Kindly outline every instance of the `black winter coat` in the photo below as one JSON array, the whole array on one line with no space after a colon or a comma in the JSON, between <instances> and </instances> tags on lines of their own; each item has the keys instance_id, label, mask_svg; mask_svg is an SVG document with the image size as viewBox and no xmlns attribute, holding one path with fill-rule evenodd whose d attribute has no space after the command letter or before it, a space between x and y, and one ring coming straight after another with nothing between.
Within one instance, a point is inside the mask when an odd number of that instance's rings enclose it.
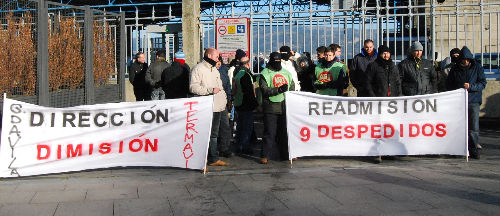
<instances>
[{"instance_id":1,"label":"black winter coat","mask_svg":"<svg viewBox=\"0 0 500 216\"><path fill-rule=\"evenodd\" d=\"M241 68L241 70L245 70L245 74L240 79L240 85L242 89L243 97L242 103L240 106L236 106L235 109L238 111L253 111L256 107L257 109L258 103L255 95L254 86L251 77L252 75L250 71L246 68Z\"/></svg>"},{"instance_id":2,"label":"black winter coat","mask_svg":"<svg viewBox=\"0 0 500 216\"><path fill-rule=\"evenodd\" d=\"M437 91L437 73L435 72L434 65L432 61L424 59L420 60L418 69L416 62L412 56L411 56L399 63L398 68L400 75L402 90L402 95L407 96L420 95L436 93Z\"/></svg>"},{"instance_id":3,"label":"black winter coat","mask_svg":"<svg viewBox=\"0 0 500 216\"><path fill-rule=\"evenodd\" d=\"M363 48L360 53L355 56L354 57L352 63L349 68L350 74L350 80L353 85L357 90L358 92L358 96L367 95L366 91L364 83L365 83L366 75L365 73L369 64L373 62L377 57L378 54L376 49L375 49L373 54L372 55L368 55Z\"/></svg>"},{"instance_id":4,"label":"black winter coat","mask_svg":"<svg viewBox=\"0 0 500 216\"><path fill-rule=\"evenodd\" d=\"M129 68L129 80L134 87L135 88L142 88L146 86L145 77L148 66L146 63L140 63L136 61L134 62L133 62Z\"/></svg>"},{"instance_id":5,"label":"black winter coat","mask_svg":"<svg viewBox=\"0 0 500 216\"><path fill-rule=\"evenodd\" d=\"M190 71L189 67L178 62L174 61L171 66L165 69L162 74L162 87L165 93L166 99L187 98L189 93L189 79Z\"/></svg>"},{"instance_id":6,"label":"black winter coat","mask_svg":"<svg viewBox=\"0 0 500 216\"><path fill-rule=\"evenodd\" d=\"M365 88L367 94L362 96L371 97L389 97L387 96L396 97L402 95L401 89L401 85L398 68L392 60L388 65L378 57L377 60L369 64L366 71L366 77ZM390 96L388 94L390 89Z\"/></svg>"},{"instance_id":7,"label":"black winter coat","mask_svg":"<svg viewBox=\"0 0 500 216\"><path fill-rule=\"evenodd\" d=\"M160 88L162 83L161 82L163 71L171 65L162 58L158 58L155 62L152 63L146 72L146 78L145 76L146 83L147 83L154 88Z\"/></svg>"},{"instance_id":8,"label":"black winter coat","mask_svg":"<svg viewBox=\"0 0 500 216\"><path fill-rule=\"evenodd\" d=\"M455 64L451 69L448 75L447 80L447 90L453 90L461 88L464 88L464 83L469 83L468 98L468 103L482 103L482 92L486 85L486 80L485 76L484 71L480 63L476 62L472 54L465 46L462 50L461 57L469 58L471 61L470 67L466 68L463 67L459 64Z\"/></svg>"}]
</instances>

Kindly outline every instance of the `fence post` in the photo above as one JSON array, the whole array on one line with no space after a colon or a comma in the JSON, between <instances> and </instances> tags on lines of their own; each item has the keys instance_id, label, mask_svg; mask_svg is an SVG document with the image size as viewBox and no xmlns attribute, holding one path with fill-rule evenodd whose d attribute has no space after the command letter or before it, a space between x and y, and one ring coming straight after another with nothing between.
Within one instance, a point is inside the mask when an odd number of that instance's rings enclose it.
<instances>
[{"instance_id":1,"label":"fence post","mask_svg":"<svg viewBox=\"0 0 500 216\"><path fill-rule=\"evenodd\" d=\"M38 7L37 11L38 15L37 40L37 83L36 90L38 98L38 104L44 106L50 106L49 88L48 55L48 5L46 0L39 0L38 3Z\"/></svg>"},{"instance_id":2,"label":"fence post","mask_svg":"<svg viewBox=\"0 0 500 216\"><path fill-rule=\"evenodd\" d=\"M125 81L126 65L126 42L127 36L125 32L125 13L121 11L120 16L120 45L119 66L119 77L118 81L120 86L120 96L122 101L126 101L125 85L126 79Z\"/></svg>"},{"instance_id":3,"label":"fence post","mask_svg":"<svg viewBox=\"0 0 500 216\"><path fill-rule=\"evenodd\" d=\"M85 51L85 73L84 78L85 86L84 84L85 100L85 104L94 104L95 100L94 95L94 90L93 61L94 63L93 54L93 10L87 5L85 5L84 29Z\"/></svg>"}]
</instances>

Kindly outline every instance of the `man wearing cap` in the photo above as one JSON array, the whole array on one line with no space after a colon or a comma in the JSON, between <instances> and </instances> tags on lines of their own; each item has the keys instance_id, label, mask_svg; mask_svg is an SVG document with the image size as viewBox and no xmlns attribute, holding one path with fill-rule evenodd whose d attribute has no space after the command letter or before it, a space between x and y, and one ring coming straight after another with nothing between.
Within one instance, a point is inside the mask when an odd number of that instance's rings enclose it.
<instances>
[{"instance_id":1,"label":"man wearing cap","mask_svg":"<svg viewBox=\"0 0 500 216\"><path fill-rule=\"evenodd\" d=\"M261 164L266 164L272 155L273 149L278 149L279 155L278 157L282 160L288 160L288 150L286 129L285 106L285 97L284 92L289 91L293 91L295 86L291 73L282 68L282 63L280 59L283 59L280 53L274 52L270 54L270 59L265 69L261 73L259 80L259 86L263 97L262 108L264 115L264 142L262 150Z\"/></svg>"},{"instance_id":2,"label":"man wearing cap","mask_svg":"<svg viewBox=\"0 0 500 216\"><path fill-rule=\"evenodd\" d=\"M145 78L146 72L148 68L147 62L146 64L145 61L145 57L144 53L140 52L138 52L135 56L135 60L131 65L129 69L129 80L133 86L134 94L136 98L136 101L146 101L151 100L151 87L146 83Z\"/></svg>"},{"instance_id":3,"label":"man wearing cap","mask_svg":"<svg viewBox=\"0 0 500 216\"><path fill-rule=\"evenodd\" d=\"M171 66L167 68L163 71L162 78L162 83L163 81L162 87L165 94L165 98L167 99L184 98L188 97L189 91L189 74L190 72L189 68L185 62L185 57L183 51L178 51L174 56L174 61Z\"/></svg>"},{"instance_id":4,"label":"man wearing cap","mask_svg":"<svg viewBox=\"0 0 500 216\"><path fill-rule=\"evenodd\" d=\"M399 64L398 67L402 84L402 92L403 96L408 96L430 94L437 92L437 75L434 68L432 61L428 60L422 58L423 47L420 42L416 41L412 43L408 57Z\"/></svg>"},{"instance_id":5,"label":"man wearing cap","mask_svg":"<svg viewBox=\"0 0 500 216\"><path fill-rule=\"evenodd\" d=\"M453 90L461 88L465 88L468 93L468 130L469 135L468 148L470 156L475 159L479 159L480 157L478 138L479 132L479 116L480 106L482 102L482 93L487 83L482 65L479 62L475 61L473 55L466 45L461 49L460 56L460 62L454 65L451 69L447 79L447 84L448 90Z\"/></svg>"},{"instance_id":6,"label":"man wearing cap","mask_svg":"<svg viewBox=\"0 0 500 216\"><path fill-rule=\"evenodd\" d=\"M295 61L290 59L294 56L289 46L283 46L279 48L282 61L281 59L281 64L282 68L286 69L292 76L293 81L295 86L294 87L295 91L300 91L300 84L296 70L296 65Z\"/></svg>"},{"instance_id":7,"label":"man wearing cap","mask_svg":"<svg viewBox=\"0 0 500 216\"><path fill-rule=\"evenodd\" d=\"M219 159L217 144L217 141L219 133L219 128L221 121L221 116L226 107L226 94L224 91L219 71L217 70L216 66L219 56L219 52L213 48L209 48L205 50L204 56L202 61L193 67L190 78L190 87L189 85L190 92L196 95L214 95L213 115L207 161L209 166L225 166L229 164Z\"/></svg>"},{"instance_id":8,"label":"man wearing cap","mask_svg":"<svg viewBox=\"0 0 500 216\"><path fill-rule=\"evenodd\" d=\"M235 59L232 60L229 65L228 75L230 80L233 80L234 75L238 72L241 65L241 63L240 63L242 58L247 56L246 52L240 49L237 49L235 53ZM232 86L232 83L231 84Z\"/></svg>"}]
</instances>

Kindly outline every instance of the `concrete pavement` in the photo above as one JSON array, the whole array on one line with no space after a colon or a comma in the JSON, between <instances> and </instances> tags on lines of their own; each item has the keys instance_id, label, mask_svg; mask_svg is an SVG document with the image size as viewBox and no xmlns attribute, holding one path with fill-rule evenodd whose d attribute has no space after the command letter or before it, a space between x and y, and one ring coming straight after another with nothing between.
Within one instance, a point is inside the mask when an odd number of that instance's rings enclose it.
<instances>
[{"instance_id":1,"label":"concrete pavement","mask_svg":"<svg viewBox=\"0 0 500 216\"><path fill-rule=\"evenodd\" d=\"M227 159L231 166L225 167L210 167L205 177L198 171L169 168L118 168L14 179L0 179L0 215L176 215L498 215L500 211L500 130L483 130L480 139L483 149L481 160L472 160L467 163L464 158L414 157L391 160L384 160L382 164L374 165L366 158L302 158L294 162L292 169L289 162L278 162L272 161L266 165L257 164L257 158L237 156Z\"/></svg>"}]
</instances>

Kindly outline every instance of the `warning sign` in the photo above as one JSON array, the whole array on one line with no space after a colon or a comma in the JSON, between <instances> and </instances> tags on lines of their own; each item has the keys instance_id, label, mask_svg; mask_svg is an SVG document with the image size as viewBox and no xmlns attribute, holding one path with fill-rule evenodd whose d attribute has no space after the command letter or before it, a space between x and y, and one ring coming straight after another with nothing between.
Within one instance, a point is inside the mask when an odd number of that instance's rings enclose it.
<instances>
[{"instance_id":1,"label":"warning sign","mask_svg":"<svg viewBox=\"0 0 500 216\"><path fill-rule=\"evenodd\" d=\"M246 52L249 57L250 45L250 26L248 18L220 18L216 20L216 46L216 48L226 63L230 57L234 57L237 49L240 49Z\"/></svg>"}]
</instances>

